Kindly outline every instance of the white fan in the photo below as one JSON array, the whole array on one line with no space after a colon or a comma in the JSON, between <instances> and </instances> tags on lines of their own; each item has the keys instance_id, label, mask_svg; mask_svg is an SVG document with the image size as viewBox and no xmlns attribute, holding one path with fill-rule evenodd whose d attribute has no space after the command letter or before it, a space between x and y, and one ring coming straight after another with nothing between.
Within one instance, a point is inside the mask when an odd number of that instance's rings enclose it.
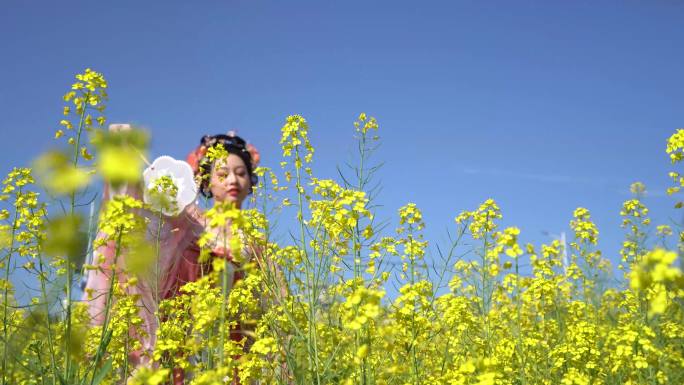
<instances>
[{"instance_id":1,"label":"white fan","mask_svg":"<svg viewBox=\"0 0 684 385\"><path fill-rule=\"evenodd\" d=\"M143 171L144 190L143 201L152 206L154 210L161 211L164 215L171 216L178 215L187 206L196 200L198 193L198 188L194 180L193 170L187 162L181 160L177 160L172 157L164 155L157 158ZM160 201L149 194L149 190L154 187L155 181L164 176L169 176L178 190L175 204L170 207L163 205Z\"/></svg>"}]
</instances>

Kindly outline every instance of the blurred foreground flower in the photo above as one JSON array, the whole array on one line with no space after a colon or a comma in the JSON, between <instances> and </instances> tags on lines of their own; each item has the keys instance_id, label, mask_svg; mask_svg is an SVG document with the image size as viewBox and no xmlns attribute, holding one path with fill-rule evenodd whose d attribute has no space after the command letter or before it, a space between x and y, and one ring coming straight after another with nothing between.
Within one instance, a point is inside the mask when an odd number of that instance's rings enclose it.
<instances>
[{"instance_id":1,"label":"blurred foreground flower","mask_svg":"<svg viewBox=\"0 0 684 385\"><path fill-rule=\"evenodd\" d=\"M69 159L68 155L60 151L51 151L42 155L33 163L33 167L38 178L44 187L51 193L59 195L67 195L83 188L89 184L92 173L87 170L87 169L74 165L73 161Z\"/></svg>"},{"instance_id":2,"label":"blurred foreground flower","mask_svg":"<svg viewBox=\"0 0 684 385\"><path fill-rule=\"evenodd\" d=\"M145 151L148 141L148 133L143 130L132 127L128 124L110 124L108 130L97 130L93 132L91 142L99 150L99 154L96 164L99 173L112 187L117 188L128 183L138 183L140 179L143 162L146 162L145 157Z\"/></svg>"}]
</instances>

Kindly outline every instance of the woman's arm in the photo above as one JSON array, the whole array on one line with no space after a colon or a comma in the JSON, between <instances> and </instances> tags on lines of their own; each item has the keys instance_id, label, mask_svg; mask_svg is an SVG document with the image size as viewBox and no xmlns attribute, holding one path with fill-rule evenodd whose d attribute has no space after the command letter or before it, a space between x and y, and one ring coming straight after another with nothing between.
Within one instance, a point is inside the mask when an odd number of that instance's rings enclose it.
<instances>
[{"instance_id":1,"label":"woman's arm","mask_svg":"<svg viewBox=\"0 0 684 385\"><path fill-rule=\"evenodd\" d=\"M86 267L86 279L81 300L88 304L92 324L98 325L103 323L107 315L107 306L113 286L113 277L120 283L126 282L127 278L122 268L124 261L123 251L118 244L113 234L108 234L102 230L98 222L97 234L93 242L93 256L92 265ZM109 184L105 184L102 194L102 199L99 222L103 221L104 209L110 200L116 195L124 194L134 197L138 196L139 187L132 185L122 186L115 191Z\"/></svg>"}]
</instances>

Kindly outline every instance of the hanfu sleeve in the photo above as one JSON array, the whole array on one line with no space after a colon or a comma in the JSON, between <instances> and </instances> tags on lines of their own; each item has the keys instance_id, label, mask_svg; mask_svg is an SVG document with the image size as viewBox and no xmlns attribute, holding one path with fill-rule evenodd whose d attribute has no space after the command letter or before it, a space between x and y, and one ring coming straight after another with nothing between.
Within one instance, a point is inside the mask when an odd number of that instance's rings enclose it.
<instances>
[{"instance_id":1,"label":"hanfu sleeve","mask_svg":"<svg viewBox=\"0 0 684 385\"><path fill-rule=\"evenodd\" d=\"M112 240L110 235L98 229L94 244L99 246L93 252L93 268L87 272L83 294L83 299L88 305L92 325L101 325L106 322L108 301L111 296L112 280L116 279L126 295L135 296L142 324L137 330L131 330L131 335L142 343L141 351L132 353L136 365L146 362L149 358L153 349L155 344L158 325L157 312L159 301L167 297L168 291L175 286L184 251L194 245L203 228L200 209L194 203L187 206L178 216L166 216L143 209L138 209L136 213L146 219L146 240L153 246L154 254L150 259L150 266L146 266L143 273L136 275L137 283L130 285L124 285L132 276L129 268L132 256ZM137 185L129 185L117 190L109 186L105 187L103 195L103 206L116 195L124 194L141 200L141 188Z\"/></svg>"}]
</instances>

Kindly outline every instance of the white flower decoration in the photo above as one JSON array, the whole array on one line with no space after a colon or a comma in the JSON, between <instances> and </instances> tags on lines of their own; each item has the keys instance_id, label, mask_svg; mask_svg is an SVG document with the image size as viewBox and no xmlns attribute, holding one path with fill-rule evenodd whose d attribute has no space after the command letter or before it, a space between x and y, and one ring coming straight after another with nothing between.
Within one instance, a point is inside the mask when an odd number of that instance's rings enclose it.
<instances>
[{"instance_id":1,"label":"white flower decoration","mask_svg":"<svg viewBox=\"0 0 684 385\"><path fill-rule=\"evenodd\" d=\"M160 156L153 161L151 165L146 168L143 173L144 189L143 201L152 206L155 210L160 211L165 215L170 216L174 216L181 212L190 204L196 200L198 193L198 189L194 179L194 175L192 169L188 163L184 161L175 159L169 156ZM149 193L155 187L155 183L161 178L165 176L170 178L177 191L175 199L171 199L171 205L163 203L159 197Z\"/></svg>"}]
</instances>

